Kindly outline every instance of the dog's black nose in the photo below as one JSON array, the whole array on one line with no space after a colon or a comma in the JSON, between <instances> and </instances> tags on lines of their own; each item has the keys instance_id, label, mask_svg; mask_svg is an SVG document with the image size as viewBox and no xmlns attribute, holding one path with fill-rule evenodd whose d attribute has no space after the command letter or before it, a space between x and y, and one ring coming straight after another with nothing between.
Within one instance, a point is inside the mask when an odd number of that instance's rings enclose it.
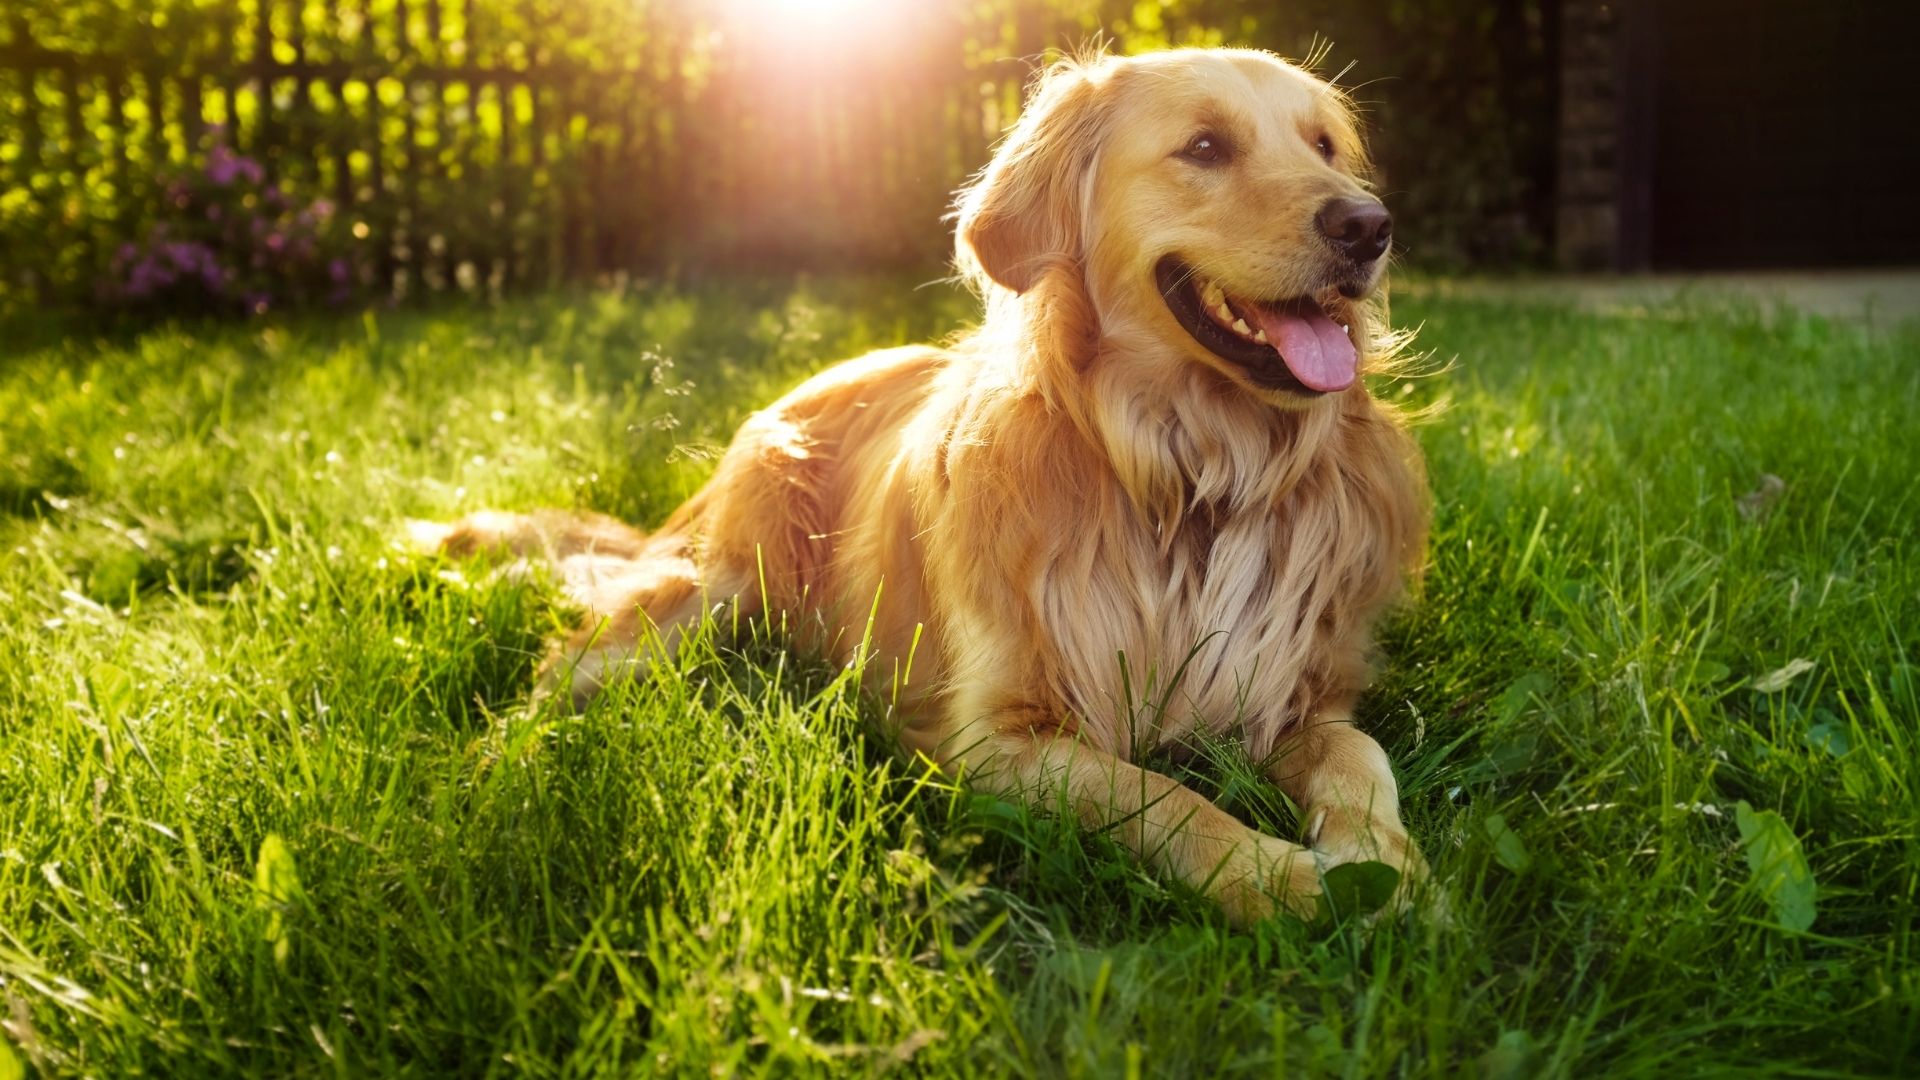
<instances>
[{"instance_id":1,"label":"dog's black nose","mask_svg":"<svg viewBox=\"0 0 1920 1080\"><path fill-rule=\"evenodd\" d=\"M1382 255L1390 244L1392 225L1391 216L1382 203L1370 197L1337 197L1325 203L1316 216L1320 229L1339 251L1360 263L1372 262Z\"/></svg>"}]
</instances>

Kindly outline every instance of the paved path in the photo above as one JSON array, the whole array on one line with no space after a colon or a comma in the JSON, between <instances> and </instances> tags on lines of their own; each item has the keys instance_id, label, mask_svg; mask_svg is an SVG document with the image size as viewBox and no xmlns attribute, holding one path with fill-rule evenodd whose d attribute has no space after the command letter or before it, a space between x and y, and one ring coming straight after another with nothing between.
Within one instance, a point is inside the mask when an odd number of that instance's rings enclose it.
<instances>
[{"instance_id":1,"label":"paved path","mask_svg":"<svg viewBox=\"0 0 1920 1080\"><path fill-rule=\"evenodd\" d=\"M1571 303L1585 310L1600 312L1629 311L1676 302L1709 306L1751 306L1766 310L1783 306L1818 315L1886 326L1920 322L1920 268L1876 270L1787 271L1612 276L1547 274L1520 278L1418 278L1405 284L1404 292L1414 295L1458 296L1546 303Z\"/></svg>"}]
</instances>

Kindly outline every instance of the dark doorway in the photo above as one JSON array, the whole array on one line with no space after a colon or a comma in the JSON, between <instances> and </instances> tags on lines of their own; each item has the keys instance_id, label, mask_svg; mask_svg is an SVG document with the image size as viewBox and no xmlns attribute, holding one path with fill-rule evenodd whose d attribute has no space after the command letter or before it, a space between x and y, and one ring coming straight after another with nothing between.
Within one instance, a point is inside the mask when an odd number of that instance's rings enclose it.
<instances>
[{"instance_id":1,"label":"dark doorway","mask_svg":"<svg viewBox=\"0 0 1920 1080\"><path fill-rule=\"evenodd\" d=\"M1626 69L1645 81L1651 130L1635 133L1643 141L1645 254L1656 268L1858 265L1920 262L1920 60L1920 4L1910 0L1640 0L1648 32L1627 39Z\"/></svg>"}]
</instances>

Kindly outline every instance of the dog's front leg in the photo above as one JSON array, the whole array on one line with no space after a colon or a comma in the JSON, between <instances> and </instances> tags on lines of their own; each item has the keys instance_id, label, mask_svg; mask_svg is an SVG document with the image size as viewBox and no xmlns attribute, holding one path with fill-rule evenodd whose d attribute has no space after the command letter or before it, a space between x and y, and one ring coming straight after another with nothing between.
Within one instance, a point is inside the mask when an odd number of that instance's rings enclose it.
<instances>
[{"instance_id":1,"label":"dog's front leg","mask_svg":"<svg viewBox=\"0 0 1920 1080\"><path fill-rule=\"evenodd\" d=\"M1107 830L1146 862L1214 898L1231 921L1244 926L1274 913L1276 905L1308 919L1314 916L1320 891L1319 876L1312 853L1299 845L1265 835L1242 824L1196 792L1165 775L1130 764L1044 724L1019 732L1005 723L960 758L970 780L979 787L1043 810L1063 808L1087 828ZM1000 717L1020 725L1020 716Z\"/></svg>"},{"instance_id":2,"label":"dog's front leg","mask_svg":"<svg viewBox=\"0 0 1920 1080\"><path fill-rule=\"evenodd\" d=\"M1427 876L1427 865L1403 826L1399 812L1397 785L1386 754L1377 742L1354 726L1345 710L1324 712L1281 745L1280 757L1268 768L1268 776L1300 807L1305 823L1304 838L1328 867L1354 861L1381 861L1401 871L1401 883L1394 899L1397 907L1405 908L1417 884Z\"/></svg>"}]
</instances>

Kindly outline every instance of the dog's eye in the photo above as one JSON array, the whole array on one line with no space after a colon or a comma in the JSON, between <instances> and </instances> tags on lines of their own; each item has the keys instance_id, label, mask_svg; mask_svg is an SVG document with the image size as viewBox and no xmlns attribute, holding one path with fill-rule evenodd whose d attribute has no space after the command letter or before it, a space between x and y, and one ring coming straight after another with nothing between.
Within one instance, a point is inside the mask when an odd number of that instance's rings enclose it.
<instances>
[{"instance_id":1,"label":"dog's eye","mask_svg":"<svg viewBox=\"0 0 1920 1080\"><path fill-rule=\"evenodd\" d=\"M1316 140L1316 147L1324 160L1331 162L1335 155L1335 148L1329 136L1321 133Z\"/></svg>"},{"instance_id":2,"label":"dog's eye","mask_svg":"<svg viewBox=\"0 0 1920 1080\"><path fill-rule=\"evenodd\" d=\"M1223 139L1211 133L1203 133L1194 137L1181 152L1181 156L1198 163L1207 164L1217 164L1226 157L1227 148Z\"/></svg>"}]
</instances>

